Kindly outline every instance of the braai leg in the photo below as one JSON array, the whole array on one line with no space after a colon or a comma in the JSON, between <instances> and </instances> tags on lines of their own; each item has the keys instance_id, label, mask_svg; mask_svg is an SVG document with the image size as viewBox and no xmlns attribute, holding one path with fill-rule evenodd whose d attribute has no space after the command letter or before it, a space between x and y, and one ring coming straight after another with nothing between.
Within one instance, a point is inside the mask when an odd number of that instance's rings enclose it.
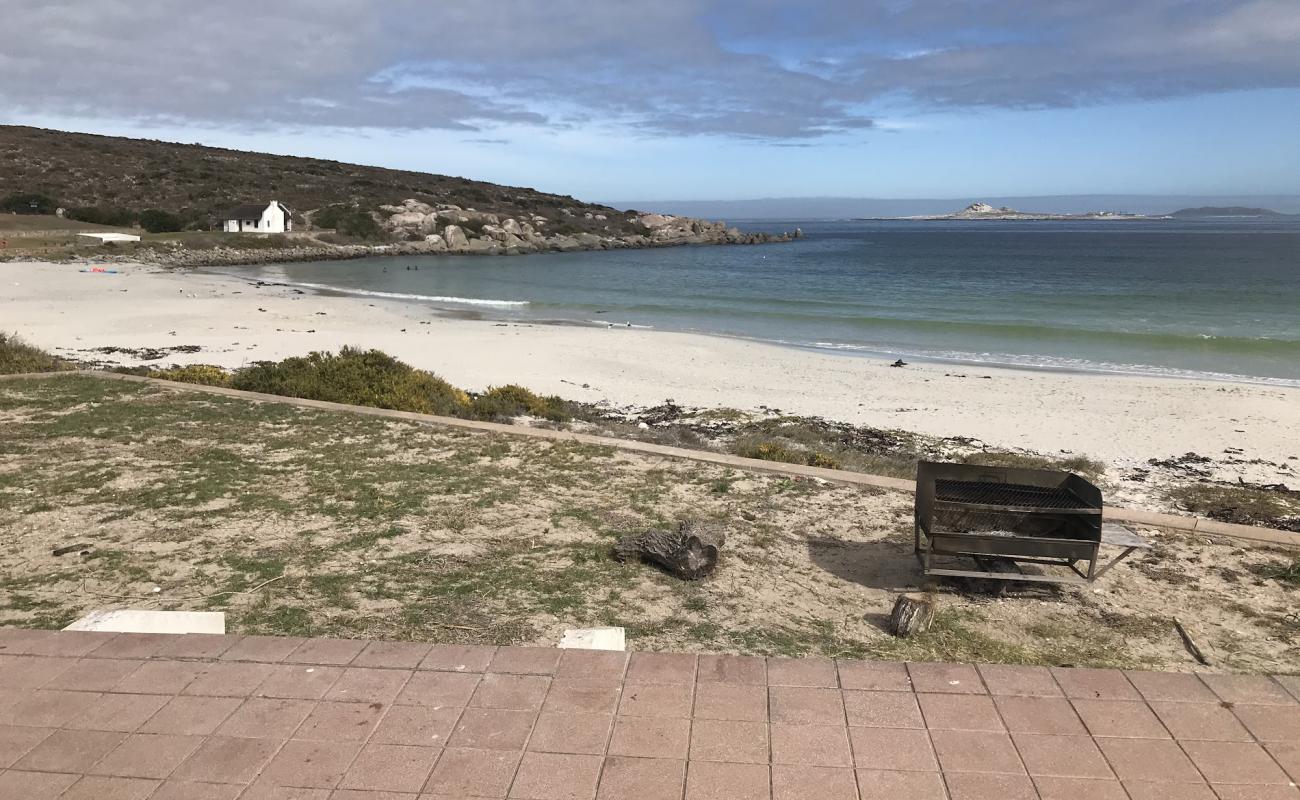
<instances>
[{"instance_id":1,"label":"braai leg","mask_svg":"<svg viewBox=\"0 0 1300 800\"><path fill-rule=\"evenodd\" d=\"M1128 547L1116 557L1095 571L1094 575L1090 576L1090 580L1100 579L1103 575L1139 548L1135 547Z\"/></svg>"}]
</instances>

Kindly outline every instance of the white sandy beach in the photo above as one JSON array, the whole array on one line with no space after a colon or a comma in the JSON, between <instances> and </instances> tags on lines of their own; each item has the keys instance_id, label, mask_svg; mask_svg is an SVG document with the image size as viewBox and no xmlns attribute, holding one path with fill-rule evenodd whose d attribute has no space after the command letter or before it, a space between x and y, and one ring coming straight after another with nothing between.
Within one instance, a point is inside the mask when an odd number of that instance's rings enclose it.
<instances>
[{"instance_id":1,"label":"white sandy beach","mask_svg":"<svg viewBox=\"0 0 1300 800\"><path fill-rule=\"evenodd\" d=\"M158 348L197 344L198 353L178 353L153 364L210 363L228 367L350 345L378 348L471 390L511 382L573 399L622 405L654 405L669 397L684 405L756 409L762 406L850 422L948 436L970 436L994 445L1090 455L1116 468L1193 451L1221 458L1229 447L1242 451L1238 459L1285 463L1300 456L1300 389L1216 382L924 364L894 370L884 360L812 352L720 337L655 331L498 323L441 316L425 304L308 294L216 274L168 271L140 265L112 265L120 274L82 273L80 264L0 263L0 328L62 355L141 364L129 355L105 356L88 351L96 347ZM1233 468L1247 480L1295 482L1295 472L1269 465L1241 464Z\"/></svg>"}]
</instances>

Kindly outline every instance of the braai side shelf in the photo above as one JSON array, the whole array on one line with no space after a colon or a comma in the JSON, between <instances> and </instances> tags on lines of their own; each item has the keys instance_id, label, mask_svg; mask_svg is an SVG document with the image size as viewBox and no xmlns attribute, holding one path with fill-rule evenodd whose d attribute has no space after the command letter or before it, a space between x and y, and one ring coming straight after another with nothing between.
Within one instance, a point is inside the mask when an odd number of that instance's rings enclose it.
<instances>
[{"instance_id":1,"label":"braai side shelf","mask_svg":"<svg viewBox=\"0 0 1300 800\"><path fill-rule=\"evenodd\" d=\"M1099 547L1108 542L1102 526L1102 497L1099 489L1081 477L1064 472L928 462L918 464L915 522L915 550L926 575L937 575L1053 583L1084 583L1094 580L1123 558L1146 543L1124 528L1111 532L1125 551L1109 563L1098 569ZM981 568L977 571L938 567L931 564L934 556L972 557ZM1019 565L1034 564L1068 568L1072 574L1025 574Z\"/></svg>"}]
</instances>

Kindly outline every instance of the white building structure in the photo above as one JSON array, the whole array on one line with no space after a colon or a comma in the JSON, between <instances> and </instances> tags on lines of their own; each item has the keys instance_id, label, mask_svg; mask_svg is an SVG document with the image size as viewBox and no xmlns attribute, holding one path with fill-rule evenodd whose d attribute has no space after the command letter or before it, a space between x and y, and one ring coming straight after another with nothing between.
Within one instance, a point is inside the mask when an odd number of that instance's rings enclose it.
<instances>
[{"instance_id":1,"label":"white building structure","mask_svg":"<svg viewBox=\"0 0 1300 800\"><path fill-rule=\"evenodd\" d=\"M137 235L120 233L83 233L76 233L76 241L80 244L102 244L124 242L137 242L141 241L141 236Z\"/></svg>"},{"instance_id":2,"label":"white building structure","mask_svg":"<svg viewBox=\"0 0 1300 800\"><path fill-rule=\"evenodd\" d=\"M283 233L293 229L292 212L280 202L273 200L265 206L255 204L243 205L232 208L225 212L222 218L222 231L229 232Z\"/></svg>"}]
</instances>

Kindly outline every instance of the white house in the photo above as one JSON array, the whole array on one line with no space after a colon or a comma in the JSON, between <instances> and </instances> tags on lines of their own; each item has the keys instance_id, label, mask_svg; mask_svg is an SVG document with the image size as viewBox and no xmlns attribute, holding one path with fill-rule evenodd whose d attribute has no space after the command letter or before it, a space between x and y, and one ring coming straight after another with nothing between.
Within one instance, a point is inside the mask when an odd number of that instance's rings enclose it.
<instances>
[{"instance_id":1,"label":"white house","mask_svg":"<svg viewBox=\"0 0 1300 800\"><path fill-rule=\"evenodd\" d=\"M222 231L230 232L284 233L293 229L292 212L280 202L274 200L264 206L255 204L243 205L231 208L222 215Z\"/></svg>"}]
</instances>

